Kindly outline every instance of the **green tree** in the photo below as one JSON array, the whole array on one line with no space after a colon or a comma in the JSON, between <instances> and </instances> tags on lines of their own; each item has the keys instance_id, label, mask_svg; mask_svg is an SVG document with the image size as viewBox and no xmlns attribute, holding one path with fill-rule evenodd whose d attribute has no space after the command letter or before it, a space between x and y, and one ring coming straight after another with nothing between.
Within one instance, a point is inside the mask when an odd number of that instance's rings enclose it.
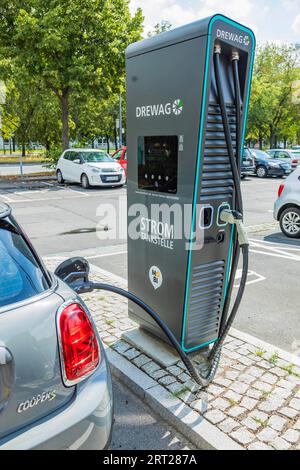
<instances>
[{"instance_id":1,"label":"green tree","mask_svg":"<svg viewBox=\"0 0 300 470\"><path fill-rule=\"evenodd\" d=\"M58 142L60 138L58 134L59 130L59 111L56 99L45 86L42 81L38 82L28 74L26 68L18 68L11 66L11 78L7 82L7 92L6 103L3 107L3 129L6 133L3 137L7 139L13 137L21 144L23 157L26 152L26 146L32 141L40 142L48 149L51 144Z\"/></svg>"},{"instance_id":2,"label":"green tree","mask_svg":"<svg viewBox=\"0 0 300 470\"><path fill-rule=\"evenodd\" d=\"M156 24L153 29L152 31L148 32L148 35L147 35L149 38L162 33L170 30L172 26L170 22L166 20L162 20L161 22Z\"/></svg>"},{"instance_id":3,"label":"green tree","mask_svg":"<svg viewBox=\"0 0 300 470\"><path fill-rule=\"evenodd\" d=\"M268 44L259 48L257 53L254 71L250 104L248 127L248 139L258 140L262 149L264 139L268 139L270 147L273 148L278 145L278 140L282 139L286 142L295 138L296 129L299 124L299 112L298 108L293 101L293 85L295 80L299 79L299 71L294 47L284 45L280 46L273 44Z\"/></svg>"},{"instance_id":4,"label":"green tree","mask_svg":"<svg viewBox=\"0 0 300 470\"><path fill-rule=\"evenodd\" d=\"M142 30L143 17L140 8L132 18L129 9L129 0L46 0L2 0L0 6L0 54L4 57L10 57L17 66L24 67L38 80L42 80L57 98L61 112L61 129L63 150L69 146L70 128L70 107L73 94L99 94L99 90L108 97L110 93L117 93L122 85L124 74L124 51L128 44L140 38Z\"/></svg>"}]
</instances>

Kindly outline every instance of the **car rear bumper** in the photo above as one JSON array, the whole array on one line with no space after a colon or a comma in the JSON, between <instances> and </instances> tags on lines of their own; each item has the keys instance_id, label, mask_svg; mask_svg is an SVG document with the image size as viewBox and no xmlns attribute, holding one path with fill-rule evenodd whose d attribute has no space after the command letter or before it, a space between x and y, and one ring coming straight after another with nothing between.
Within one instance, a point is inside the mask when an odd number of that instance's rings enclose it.
<instances>
[{"instance_id":1,"label":"car rear bumper","mask_svg":"<svg viewBox=\"0 0 300 470\"><path fill-rule=\"evenodd\" d=\"M274 218L274 219L278 221L279 217L278 216L282 203L281 202L281 198L278 198L275 203L274 206L273 214Z\"/></svg>"},{"instance_id":2,"label":"car rear bumper","mask_svg":"<svg viewBox=\"0 0 300 470\"><path fill-rule=\"evenodd\" d=\"M70 403L62 409L46 417L27 428L21 433L19 432L5 438L0 442L0 450L26 450L30 449L41 450L99 450L107 448L109 444L111 435L113 419L113 401L111 376L109 368L104 352L101 352L104 356L100 365L97 370L90 378L78 385L74 397Z\"/></svg>"}]
</instances>

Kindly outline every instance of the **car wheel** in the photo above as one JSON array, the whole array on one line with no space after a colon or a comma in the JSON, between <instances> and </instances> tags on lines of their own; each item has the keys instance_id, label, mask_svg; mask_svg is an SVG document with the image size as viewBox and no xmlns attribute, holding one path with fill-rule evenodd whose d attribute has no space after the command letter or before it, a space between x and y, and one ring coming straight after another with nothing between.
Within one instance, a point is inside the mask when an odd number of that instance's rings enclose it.
<instances>
[{"instance_id":1,"label":"car wheel","mask_svg":"<svg viewBox=\"0 0 300 470\"><path fill-rule=\"evenodd\" d=\"M283 211L283 212L280 217L280 226L282 231L287 237L292 238L300 238L300 211L299 209L295 207L296 208L289 208Z\"/></svg>"},{"instance_id":2,"label":"car wheel","mask_svg":"<svg viewBox=\"0 0 300 470\"><path fill-rule=\"evenodd\" d=\"M86 174L83 174L81 178L81 184L84 189L89 189L90 185L88 177Z\"/></svg>"},{"instance_id":3,"label":"car wheel","mask_svg":"<svg viewBox=\"0 0 300 470\"><path fill-rule=\"evenodd\" d=\"M58 184L62 184L64 183L64 179L61 171L59 170L58 169L56 174L58 183Z\"/></svg>"},{"instance_id":4,"label":"car wheel","mask_svg":"<svg viewBox=\"0 0 300 470\"><path fill-rule=\"evenodd\" d=\"M264 178L266 177L268 173L267 174L267 169L263 166L258 166L257 170L256 171L257 176L260 178Z\"/></svg>"}]
</instances>

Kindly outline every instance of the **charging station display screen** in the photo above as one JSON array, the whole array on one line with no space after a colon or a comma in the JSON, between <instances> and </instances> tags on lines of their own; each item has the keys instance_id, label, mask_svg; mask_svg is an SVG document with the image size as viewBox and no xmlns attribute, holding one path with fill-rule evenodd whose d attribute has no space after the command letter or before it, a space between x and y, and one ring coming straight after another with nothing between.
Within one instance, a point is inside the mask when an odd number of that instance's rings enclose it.
<instances>
[{"instance_id":1,"label":"charging station display screen","mask_svg":"<svg viewBox=\"0 0 300 470\"><path fill-rule=\"evenodd\" d=\"M177 194L178 156L178 136L146 136L138 138L138 185L140 189L159 192Z\"/></svg>"}]
</instances>

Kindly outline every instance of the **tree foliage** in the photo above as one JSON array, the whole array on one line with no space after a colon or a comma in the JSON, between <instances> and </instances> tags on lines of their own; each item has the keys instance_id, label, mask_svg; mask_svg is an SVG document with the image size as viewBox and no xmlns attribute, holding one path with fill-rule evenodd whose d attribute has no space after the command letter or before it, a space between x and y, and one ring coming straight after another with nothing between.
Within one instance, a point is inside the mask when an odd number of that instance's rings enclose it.
<instances>
[{"instance_id":1,"label":"tree foliage","mask_svg":"<svg viewBox=\"0 0 300 470\"><path fill-rule=\"evenodd\" d=\"M143 17L140 8L131 18L128 0L46 0L1 0L0 9L0 53L2 57L9 58L15 67L24 68L36 82L42 82L56 97L60 108L61 118L62 145L65 149L69 146L70 124L74 118L70 113L73 97L87 102L91 98L108 97L124 88L124 51L128 44L141 37ZM1 67L9 75L9 65L5 60Z\"/></svg>"},{"instance_id":2,"label":"tree foliage","mask_svg":"<svg viewBox=\"0 0 300 470\"><path fill-rule=\"evenodd\" d=\"M295 141L297 133L300 128L299 104L294 101L294 84L300 77L300 73L297 62L297 55L295 52L295 47L283 45L268 44L259 48L257 54L255 63L250 104L248 124L248 134L247 138L259 141L261 148L265 140L272 149L281 141L286 143Z\"/></svg>"}]
</instances>

